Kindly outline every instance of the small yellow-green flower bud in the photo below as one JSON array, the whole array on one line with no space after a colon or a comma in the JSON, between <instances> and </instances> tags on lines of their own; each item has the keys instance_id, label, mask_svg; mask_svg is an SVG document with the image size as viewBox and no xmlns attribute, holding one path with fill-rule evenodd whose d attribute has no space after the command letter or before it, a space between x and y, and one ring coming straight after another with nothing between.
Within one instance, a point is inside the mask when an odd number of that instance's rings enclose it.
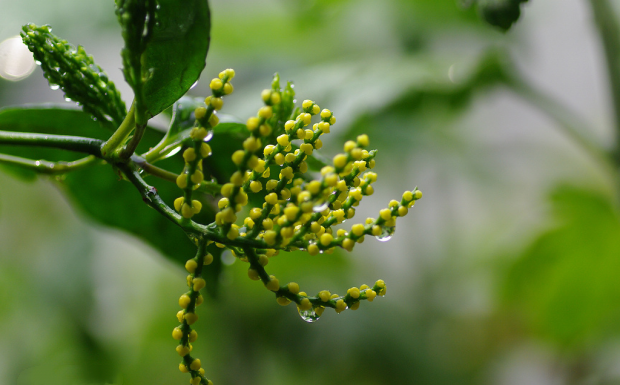
<instances>
[{"instance_id":1,"label":"small yellow-green flower bud","mask_svg":"<svg viewBox=\"0 0 620 385\"><path fill-rule=\"evenodd\" d=\"M334 165L337 169L341 169L345 167L347 163L347 156L343 154L339 154L335 156L333 161Z\"/></svg>"},{"instance_id":2,"label":"small yellow-green flower bud","mask_svg":"<svg viewBox=\"0 0 620 385\"><path fill-rule=\"evenodd\" d=\"M183 333L181 329L177 327L173 329L172 336L175 340L181 340L183 336Z\"/></svg>"},{"instance_id":3,"label":"small yellow-green flower bud","mask_svg":"<svg viewBox=\"0 0 620 385\"><path fill-rule=\"evenodd\" d=\"M213 262L214 258L212 254L208 253L204 256L203 264L205 265L209 265Z\"/></svg>"},{"instance_id":4,"label":"small yellow-green flower bud","mask_svg":"<svg viewBox=\"0 0 620 385\"><path fill-rule=\"evenodd\" d=\"M329 291L325 290L318 292L319 299L320 298L323 302L327 302L329 301L331 297L331 293Z\"/></svg>"},{"instance_id":5,"label":"small yellow-green flower bud","mask_svg":"<svg viewBox=\"0 0 620 385\"><path fill-rule=\"evenodd\" d=\"M181 363L179 365L179 370L184 373L188 373L189 371L189 370L185 364Z\"/></svg>"},{"instance_id":6,"label":"small yellow-green flower bud","mask_svg":"<svg viewBox=\"0 0 620 385\"><path fill-rule=\"evenodd\" d=\"M355 299L359 298L360 294L360 290L356 287L351 287L347 292L351 297Z\"/></svg>"},{"instance_id":7,"label":"small yellow-green flower bud","mask_svg":"<svg viewBox=\"0 0 620 385\"><path fill-rule=\"evenodd\" d=\"M195 115L195 117L198 121L199 120L203 119L206 115L207 110L203 107L199 107L194 110Z\"/></svg>"},{"instance_id":8,"label":"small yellow-green flower bud","mask_svg":"<svg viewBox=\"0 0 620 385\"><path fill-rule=\"evenodd\" d=\"M256 193L262 190L262 185L260 181L252 181L250 184L250 190L255 193Z\"/></svg>"},{"instance_id":9,"label":"small yellow-green flower bud","mask_svg":"<svg viewBox=\"0 0 620 385\"><path fill-rule=\"evenodd\" d=\"M293 129L295 126L295 121L291 120L289 120L284 124L285 129L287 132L293 130Z\"/></svg>"},{"instance_id":10,"label":"small yellow-green flower bud","mask_svg":"<svg viewBox=\"0 0 620 385\"><path fill-rule=\"evenodd\" d=\"M185 265L186 270L190 273L194 273L197 267L197 263L195 259L191 259L187 261Z\"/></svg>"},{"instance_id":11,"label":"small yellow-green flower bud","mask_svg":"<svg viewBox=\"0 0 620 385\"><path fill-rule=\"evenodd\" d=\"M264 89L261 93L261 98L265 103L269 101L270 100L272 91L268 89Z\"/></svg>"},{"instance_id":12,"label":"small yellow-green flower bud","mask_svg":"<svg viewBox=\"0 0 620 385\"><path fill-rule=\"evenodd\" d=\"M248 271L248 277L253 280L259 280L260 278L258 273L255 269L249 268Z\"/></svg>"},{"instance_id":13,"label":"small yellow-green flower bud","mask_svg":"<svg viewBox=\"0 0 620 385\"><path fill-rule=\"evenodd\" d=\"M198 336L196 331L194 330L192 330L189 334L188 339L190 343L192 343L196 341Z\"/></svg>"},{"instance_id":14,"label":"small yellow-green flower bud","mask_svg":"<svg viewBox=\"0 0 620 385\"><path fill-rule=\"evenodd\" d=\"M405 206L400 206L398 209L398 215L401 216L405 216L408 212L408 208Z\"/></svg>"},{"instance_id":15,"label":"small yellow-green flower bud","mask_svg":"<svg viewBox=\"0 0 620 385\"><path fill-rule=\"evenodd\" d=\"M294 294L298 294L300 290L299 285L295 282L291 282L287 285L288 291Z\"/></svg>"},{"instance_id":16,"label":"small yellow-green flower bud","mask_svg":"<svg viewBox=\"0 0 620 385\"><path fill-rule=\"evenodd\" d=\"M277 234L276 232L272 230L267 230L269 231L266 231L263 238L266 243L270 246L274 245L276 241Z\"/></svg>"},{"instance_id":17,"label":"small yellow-green flower bud","mask_svg":"<svg viewBox=\"0 0 620 385\"><path fill-rule=\"evenodd\" d=\"M265 230L270 230L273 228L274 224L272 219L271 218L267 218L262 221L262 225Z\"/></svg>"},{"instance_id":18,"label":"small yellow-green flower bud","mask_svg":"<svg viewBox=\"0 0 620 385\"><path fill-rule=\"evenodd\" d=\"M332 112L328 109L323 109L320 115L322 119L328 119L332 116Z\"/></svg>"},{"instance_id":19,"label":"small yellow-green flower bud","mask_svg":"<svg viewBox=\"0 0 620 385\"><path fill-rule=\"evenodd\" d=\"M343 299L339 299L336 303L335 311L338 313L342 312L342 311L346 310L347 306Z\"/></svg>"},{"instance_id":20,"label":"small yellow-green flower bud","mask_svg":"<svg viewBox=\"0 0 620 385\"><path fill-rule=\"evenodd\" d=\"M274 156L274 160L277 165L283 165L285 161L285 156L281 153L279 153Z\"/></svg>"},{"instance_id":21,"label":"small yellow-green flower bud","mask_svg":"<svg viewBox=\"0 0 620 385\"><path fill-rule=\"evenodd\" d=\"M210 105L216 110L220 110L223 106L223 102L222 98L217 97L213 97L210 101Z\"/></svg>"},{"instance_id":22,"label":"small yellow-green flower bud","mask_svg":"<svg viewBox=\"0 0 620 385\"><path fill-rule=\"evenodd\" d=\"M386 208L387 209L382 209L380 212L380 217L385 220L387 221L391 219L392 217L392 215L391 210Z\"/></svg>"},{"instance_id":23,"label":"small yellow-green flower bud","mask_svg":"<svg viewBox=\"0 0 620 385\"><path fill-rule=\"evenodd\" d=\"M380 226L376 225L375 224L372 228L372 235L376 236L380 236L382 233L382 228Z\"/></svg>"},{"instance_id":24,"label":"small yellow-green flower bud","mask_svg":"<svg viewBox=\"0 0 620 385\"><path fill-rule=\"evenodd\" d=\"M352 251L355 245L355 241L349 238L347 238L342 241L342 246L345 250L350 251Z\"/></svg>"},{"instance_id":25,"label":"small yellow-green flower bud","mask_svg":"<svg viewBox=\"0 0 620 385\"><path fill-rule=\"evenodd\" d=\"M189 354L190 350L189 347L181 345L178 345L176 348L177 353L182 357L188 354Z\"/></svg>"},{"instance_id":26,"label":"small yellow-green flower bud","mask_svg":"<svg viewBox=\"0 0 620 385\"><path fill-rule=\"evenodd\" d=\"M182 205L181 212L182 216L187 219L191 218L194 214L194 212L192 208L189 204L185 203Z\"/></svg>"},{"instance_id":27,"label":"small yellow-green flower bud","mask_svg":"<svg viewBox=\"0 0 620 385\"><path fill-rule=\"evenodd\" d=\"M186 294L184 294L180 296L179 301L179 306L184 309L188 307L191 302L191 298Z\"/></svg>"},{"instance_id":28,"label":"small yellow-green flower bud","mask_svg":"<svg viewBox=\"0 0 620 385\"><path fill-rule=\"evenodd\" d=\"M328 233L325 233L321 235L320 239L320 243L324 246L329 246L333 240L333 236L332 235Z\"/></svg>"},{"instance_id":29,"label":"small yellow-green flower bud","mask_svg":"<svg viewBox=\"0 0 620 385\"><path fill-rule=\"evenodd\" d=\"M365 290L365 293L368 301L371 302L373 301L377 294L376 293L374 290L368 288L368 289Z\"/></svg>"},{"instance_id":30,"label":"small yellow-green flower bud","mask_svg":"<svg viewBox=\"0 0 620 385\"><path fill-rule=\"evenodd\" d=\"M300 310L308 310L312 308L312 305L308 298L303 298L300 302L299 306L298 306Z\"/></svg>"},{"instance_id":31,"label":"small yellow-green flower bud","mask_svg":"<svg viewBox=\"0 0 620 385\"><path fill-rule=\"evenodd\" d=\"M206 281L202 278L194 278L192 282L193 282L193 289L194 291L198 291L200 290L206 286Z\"/></svg>"},{"instance_id":32,"label":"small yellow-green flower bud","mask_svg":"<svg viewBox=\"0 0 620 385\"><path fill-rule=\"evenodd\" d=\"M194 161L196 158L196 153L194 149L194 148L189 147L191 148L187 148L183 153L183 157L186 163L187 162L188 163Z\"/></svg>"},{"instance_id":33,"label":"small yellow-green flower bud","mask_svg":"<svg viewBox=\"0 0 620 385\"><path fill-rule=\"evenodd\" d=\"M178 197L180 198L176 198L174 202L174 206L176 211L180 212L183 204L184 202L184 197Z\"/></svg>"},{"instance_id":34,"label":"small yellow-green flower bud","mask_svg":"<svg viewBox=\"0 0 620 385\"><path fill-rule=\"evenodd\" d=\"M279 282L277 278L275 276L271 275L270 274L270 279L268 283L266 284L265 285L266 288L271 291L277 291L279 288Z\"/></svg>"},{"instance_id":35,"label":"small yellow-green flower bud","mask_svg":"<svg viewBox=\"0 0 620 385\"><path fill-rule=\"evenodd\" d=\"M201 363L200 359L194 359L190 365L190 369L196 371L200 369L201 367Z\"/></svg>"},{"instance_id":36,"label":"small yellow-green flower bud","mask_svg":"<svg viewBox=\"0 0 620 385\"><path fill-rule=\"evenodd\" d=\"M228 184L224 184L221 189L221 195L225 197L230 197L231 194L234 187L235 186L231 183L226 183Z\"/></svg>"},{"instance_id":37,"label":"small yellow-green flower bud","mask_svg":"<svg viewBox=\"0 0 620 385\"><path fill-rule=\"evenodd\" d=\"M360 147L367 147L369 144L369 139L368 135L364 134L363 135L359 135L357 138L357 145Z\"/></svg>"},{"instance_id":38,"label":"small yellow-green flower bud","mask_svg":"<svg viewBox=\"0 0 620 385\"><path fill-rule=\"evenodd\" d=\"M420 190L416 190L414 194L414 197L416 200L421 199L423 194L422 193Z\"/></svg>"},{"instance_id":39,"label":"small yellow-green flower bud","mask_svg":"<svg viewBox=\"0 0 620 385\"><path fill-rule=\"evenodd\" d=\"M360 304L360 302L356 302L352 304L349 308L349 309L353 310L357 310L359 308Z\"/></svg>"},{"instance_id":40,"label":"small yellow-green flower bud","mask_svg":"<svg viewBox=\"0 0 620 385\"><path fill-rule=\"evenodd\" d=\"M184 318L184 312L185 311L181 310L177 312L177 318L179 322L183 322Z\"/></svg>"},{"instance_id":41,"label":"small yellow-green flower bud","mask_svg":"<svg viewBox=\"0 0 620 385\"><path fill-rule=\"evenodd\" d=\"M246 125L249 131L253 131L257 128L258 128L259 123L259 119L256 117L252 117L247 120Z\"/></svg>"},{"instance_id":42,"label":"small yellow-green flower bud","mask_svg":"<svg viewBox=\"0 0 620 385\"><path fill-rule=\"evenodd\" d=\"M184 318L188 325L192 325L193 324L198 320L198 315L197 315L194 313L186 313L184 316Z\"/></svg>"},{"instance_id":43,"label":"small yellow-green flower bud","mask_svg":"<svg viewBox=\"0 0 620 385\"><path fill-rule=\"evenodd\" d=\"M271 193L266 196L265 195L265 200L268 204L273 205L275 205L277 202L278 198L276 194L275 193Z\"/></svg>"},{"instance_id":44,"label":"small yellow-green flower bud","mask_svg":"<svg viewBox=\"0 0 620 385\"><path fill-rule=\"evenodd\" d=\"M187 186L187 174L183 173L178 176L176 180L177 186L182 189L185 189Z\"/></svg>"},{"instance_id":45,"label":"small yellow-green flower bud","mask_svg":"<svg viewBox=\"0 0 620 385\"><path fill-rule=\"evenodd\" d=\"M283 134L277 137L277 139L278 145L279 143L282 147L286 147L290 144L288 136L289 135Z\"/></svg>"},{"instance_id":46,"label":"small yellow-green flower bud","mask_svg":"<svg viewBox=\"0 0 620 385\"><path fill-rule=\"evenodd\" d=\"M307 249L309 254L313 256L319 254L319 247L315 244L310 244Z\"/></svg>"},{"instance_id":47,"label":"small yellow-green flower bud","mask_svg":"<svg viewBox=\"0 0 620 385\"><path fill-rule=\"evenodd\" d=\"M309 110L313 107L314 103L312 100L304 100L302 104L302 109L303 107L304 111Z\"/></svg>"},{"instance_id":48,"label":"small yellow-green flower bud","mask_svg":"<svg viewBox=\"0 0 620 385\"><path fill-rule=\"evenodd\" d=\"M260 109L258 114L261 118L266 119L267 119L271 118L273 114L273 110L272 107L269 106L265 106Z\"/></svg>"},{"instance_id":49,"label":"small yellow-green flower bud","mask_svg":"<svg viewBox=\"0 0 620 385\"><path fill-rule=\"evenodd\" d=\"M224 86L223 91L225 95L227 95L231 94L234 90L234 88L231 83L225 83Z\"/></svg>"},{"instance_id":50,"label":"small yellow-green flower bud","mask_svg":"<svg viewBox=\"0 0 620 385\"><path fill-rule=\"evenodd\" d=\"M210 83L210 89L214 90L215 91L219 91L222 87L223 83L222 82L219 78L213 78Z\"/></svg>"}]
</instances>

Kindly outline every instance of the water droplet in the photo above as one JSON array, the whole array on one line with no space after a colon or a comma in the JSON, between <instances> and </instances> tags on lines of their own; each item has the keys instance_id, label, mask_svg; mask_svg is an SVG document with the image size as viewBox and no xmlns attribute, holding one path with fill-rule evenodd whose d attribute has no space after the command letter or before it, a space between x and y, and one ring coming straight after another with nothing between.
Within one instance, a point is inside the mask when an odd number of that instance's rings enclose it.
<instances>
[{"instance_id":1,"label":"water droplet","mask_svg":"<svg viewBox=\"0 0 620 385\"><path fill-rule=\"evenodd\" d=\"M382 233L378 236L376 236L376 239L382 242L386 242L390 240L395 231L395 227L384 227Z\"/></svg>"},{"instance_id":2,"label":"water droplet","mask_svg":"<svg viewBox=\"0 0 620 385\"><path fill-rule=\"evenodd\" d=\"M224 252L221 257L222 263L227 266L229 266L235 263L236 262L236 258L229 252Z\"/></svg>"},{"instance_id":3,"label":"water droplet","mask_svg":"<svg viewBox=\"0 0 620 385\"><path fill-rule=\"evenodd\" d=\"M206 137L205 136L204 142L207 142L211 140L213 136L213 131L211 130L209 130ZM211 154L212 153L209 153L209 157Z\"/></svg>"},{"instance_id":4,"label":"water droplet","mask_svg":"<svg viewBox=\"0 0 620 385\"><path fill-rule=\"evenodd\" d=\"M41 61L37 60L35 60L36 65L40 65L39 66L42 64Z\"/></svg>"},{"instance_id":5,"label":"water droplet","mask_svg":"<svg viewBox=\"0 0 620 385\"><path fill-rule=\"evenodd\" d=\"M42 165L41 164L41 162L39 161L35 161L35 165L38 166Z\"/></svg>"},{"instance_id":6,"label":"water droplet","mask_svg":"<svg viewBox=\"0 0 620 385\"><path fill-rule=\"evenodd\" d=\"M190 90L196 87L198 83L198 81L195 82L195 84L194 82L190 88Z\"/></svg>"},{"instance_id":7,"label":"water droplet","mask_svg":"<svg viewBox=\"0 0 620 385\"><path fill-rule=\"evenodd\" d=\"M320 317L316 312L314 308L312 308L308 310L301 310L298 306L298 312L300 316L305 322L312 323L318 321Z\"/></svg>"},{"instance_id":8,"label":"water droplet","mask_svg":"<svg viewBox=\"0 0 620 385\"><path fill-rule=\"evenodd\" d=\"M73 100L71 98L67 97L65 97L64 100L68 102L71 102Z\"/></svg>"},{"instance_id":9,"label":"water droplet","mask_svg":"<svg viewBox=\"0 0 620 385\"><path fill-rule=\"evenodd\" d=\"M321 212L328 208L328 202L325 202L319 206L317 206L313 207L313 211L316 212Z\"/></svg>"},{"instance_id":10,"label":"water droplet","mask_svg":"<svg viewBox=\"0 0 620 385\"><path fill-rule=\"evenodd\" d=\"M59 85L55 84L50 84L50 88L53 90L57 90L61 87Z\"/></svg>"}]
</instances>

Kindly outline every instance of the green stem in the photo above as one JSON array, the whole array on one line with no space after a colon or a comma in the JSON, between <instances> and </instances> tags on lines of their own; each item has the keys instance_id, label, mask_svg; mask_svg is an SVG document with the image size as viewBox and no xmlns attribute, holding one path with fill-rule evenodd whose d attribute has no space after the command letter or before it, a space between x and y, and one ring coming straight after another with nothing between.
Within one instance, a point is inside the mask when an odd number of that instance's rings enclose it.
<instances>
[{"instance_id":1,"label":"green stem","mask_svg":"<svg viewBox=\"0 0 620 385\"><path fill-rule=\"evenodd\" d=\"M179 214L165 203L158 194L155 188L147 184L135 168L136 164L131 163L117 163L116 166L135 187L137 188L145 203L157 211L182 229L189 235L199 236L203 235L208 239L228 246L245 247L250 247L264 249L268 247L264 241L258 240L248 239L240 237L234 240L231 240L220 234L217 228L213 229L209 226L202 225L190 220L186 220Z\"/></svg>"},{"instance_id":2,"label":"green stem","mask_svg":"<svg viewBox=\"0 0 620 385\"><path fill-rule=\"evenodd\" d=\"M35 160L4 154L0 154L0 163L12 165L27 169L43 174L54 175L63 174L72 171L74 171L91 166L99 159L92 155L86 157L72 162L52 162L44 160Z\"/></svg>"},{"instance_id":3,"label":"green stem","mask_svg":"<svg viewBox=\"0 0 620 385\"><path fill-rule=\"evenodd\" d=\"M158 167L151 164L141 157L136 155L132 155L131 160L143 170L149 174L164 180L175 183L177 179L178 175L174 173L164 169ZM222 185L212 182L203 181L199 187L196 191L203 192L214 196L220 193Z\"/></svg>"},{"instance_id":4,"label":"green stem","mask_svg":"<svg viewBox=\"0 0 620 385\"><path fill-rule=\"evenodd\" d=\"M598 29L604 50L612 96L615 119L616 137L616 144L614 150L614 159L617 165L620 165L620 28L616 19L614 10L608 0L590 0L591 5L595 22Z\"/></svg>"},{"instance_id":5,"label":"green stem","mask_svg":"<svg viewBox=\"0 0 620 385\"><path fill-rule=\"evenodd\" d=\"M146 124L143 125L140 124L136 125L134 134L131 139L129 143L120 151L119 155L120 159L126 160L131 157L135 151L144 134L146 128Z\"/></svg>"},{"instance_id":6,"label":"green stem","mask_svg":"<svg viewBox=\"0 0 620 385\"><path fill-rule=\"evenodd\" d=\"M102 145L101 150L102 155L107 158L111 156L123 143L135 127L135 103L132 103L131 107L125 118L122 123L110 138Z\"/></svg>"},{"instance_id":7,"label":"green stem","mask_svg":"<svg viewBox=\"0 0 620 385\"><path fill-rule=\"evenodd\" d=\"M89 154L98 157L102 157L101 148L103 141L97 139L73 136L54 135L48 134L26 133L16 132L0 131L0 144L13 145L19 145L43 147L48 147Z\"/></svg>"}]
</instances>

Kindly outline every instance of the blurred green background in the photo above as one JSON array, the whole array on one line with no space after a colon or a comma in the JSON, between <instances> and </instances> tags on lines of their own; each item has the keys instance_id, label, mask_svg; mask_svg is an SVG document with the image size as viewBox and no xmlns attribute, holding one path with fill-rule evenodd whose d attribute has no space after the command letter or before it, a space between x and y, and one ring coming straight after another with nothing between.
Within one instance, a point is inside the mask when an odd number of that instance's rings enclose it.
<instances>
[{"instance_id":1,"label":"blurred green background","mask_svg":"<svg viewBox=\"0 0 620 385\"><path fill-rule=\"evenodd\" d=\"M507 73L517 75L566 108L558 114L574 125L581 119L587 136L604 149L613 144L613 114L602 47L586 0L533 0L524 6L522 19L505 35L482 22L474 9L463 9L456 0L212 0L212 44L202 82L189 93L198 96L208 94L208 79L227 67L236 69L235 90L222 111L245 120L261 105L259 94L277 70L284 80L294 80L298 100L311 99L334 112L338 119L322 152L331 157L344 141L366 132L378 152L376 193L361 205L356 217L374 216L389 201L417 185L425 196L400 223L388 244L369 239L351 253L339 252L329 255L282 254L272 259L267 269L283 281L297 281L308 294L324 289L340 293L352 286L384 279L389 287L387 296L338 315L328 310L316 324L303 323L293 307L280 307L260 285L246 278L245 266L238 262L228 265L220 278L221 294L201 307L196 352L214 384L594 384L620 384L620 226L616 176L566 135L559 123L504 82ZM27 183L0 172L0 384L175 384L189 381L176 368L179 361L170 333L176 322L177 298L185 289L184 271L146 245L121 232L99 226L73 207L52 182L44 178ZM23 23L51 24L58 36L85 47L130 101L132 92L122 79L120 55L122 43L111 0L3 0L0 4L0 40L17 35ZM39 70L19 83L0 79L0 107L28 103L63 102L62 94L49 89Z\"/></svg>"}]
</instances>

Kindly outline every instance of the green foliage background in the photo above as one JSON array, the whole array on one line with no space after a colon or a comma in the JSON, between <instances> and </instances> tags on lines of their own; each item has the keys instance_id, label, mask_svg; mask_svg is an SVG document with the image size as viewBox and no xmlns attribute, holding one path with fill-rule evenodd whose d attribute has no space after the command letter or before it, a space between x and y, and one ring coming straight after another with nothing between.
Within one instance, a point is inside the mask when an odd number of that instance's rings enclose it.
<instances>
[{"instance_id":1,"label":"green foliage background","mask_svg":"<svg viewBox=\"0 0 620 385\"><path fill-rule=\"evenodd\" d=\"M310 98L335 112L338 120L322 153L333 155L347 138L366 132L378 150L376 193L355 217L376 216L376 211L403 191L417 185L426 195L400 224L389 244L369 239L351 254L278 256L268 265L275 276L298 282L309 294L328 287L333 292L382 277L390 288L384 298L338 316L328 311L317 324L304 324L292 308L281 308L260 285L247 279L244 266L238 263L224 267L217 299L206 302L197 325L200 337L195 346L207 372L216 384L583 384L619 383L620 345L620 225L615 184L605 170L559 131L556 123L505 85L506 76L515 68L530 82L583 118L594 143L612 143L611 116L603 59L587 3L579 0L530 1L522 9L522 18L506 35L487 26L473 9L462 10L454 0L344 0L286 1L212 0L212 46L201 83L190 92L195 96L208 94L208 80L223 68L236 69L235 91L222 112L245 120L260 106L259 91L269 86L273 71L295 82L298 99ZM178 295L186 284L181 269L132 236L93 223L48 180L25 182L2 172L0 184L0 384L169 384L188 380L175 369L178 359L170 332L175 323ZM131 92L122 79L120 53L122 44L111 1L53 1L21 0L0 4L0 40L18 33L22 23L52 24L55 33L76 44L81 44L110 75L129 103ZM62 95L50 90L39 71L17 84L0 80L0 107L35 102L63 102ZM116 204L113 194L102 196L94 212ZM144 211L143 203L135 196L136 212Z\"/></svg>"}]
</instances>

